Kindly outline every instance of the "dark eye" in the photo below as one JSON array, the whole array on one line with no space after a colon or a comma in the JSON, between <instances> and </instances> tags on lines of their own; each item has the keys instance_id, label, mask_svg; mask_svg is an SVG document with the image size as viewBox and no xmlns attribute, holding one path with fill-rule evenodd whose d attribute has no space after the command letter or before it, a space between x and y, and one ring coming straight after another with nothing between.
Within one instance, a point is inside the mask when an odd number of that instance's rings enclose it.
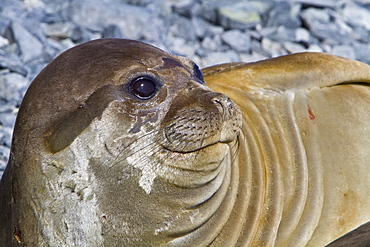
<instances>
[{"instance_id":1,"label":"dark eye","mask_svg":"<svg viewBox=\"0 0 370 247\"><path fill-rule=\"evenodd\" d=\"M141 99L148 99L152 97L155 94L156 90L156 84L154 80L148 77L139 77L141 78L137 78L132 84L132 93L137 97Z\"/></svg>"},{"instance_id":2,"label":"dark eye","mask_svg":"<svg viewBox=\"0 0 370 247\"><path fill-rule=\"evenodd\" d=\"M193 68L193 72L194 74L201 82L202 83L204 84L204 79L202 73L197 65L197 64L194 63Z\"/></svg>"}]
</instances>

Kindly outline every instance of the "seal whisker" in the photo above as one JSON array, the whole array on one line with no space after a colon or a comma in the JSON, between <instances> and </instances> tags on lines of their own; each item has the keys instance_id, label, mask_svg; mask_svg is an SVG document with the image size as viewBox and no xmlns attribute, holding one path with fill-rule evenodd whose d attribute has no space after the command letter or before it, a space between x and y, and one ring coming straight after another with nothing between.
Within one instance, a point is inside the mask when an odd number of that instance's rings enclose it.
<instances>
[{"instance_id":1,"label":"seal whisker","mask_svg":"<svg viewBox=\"0 0 370 247\"><path fill-rule=\"evenodd\" d=\"M115 161L109 168L108 170L112 169L116 164L120 163L124 160L134 155L143 151L143 150L150 151L154 151L155 149L155 145L159 142L157 141L164 138L158 138L151 142L143 146L144 145L135 145L133 144L137 144L140 139L143 139L141 138L140 138L132 142L128 145L123 147L116 156ZM124 154L123 153L129 149L127 148L131 148L133 146L134 148ZM149 147L152 147L150 150Z\"/></svg>"}]
</instances>

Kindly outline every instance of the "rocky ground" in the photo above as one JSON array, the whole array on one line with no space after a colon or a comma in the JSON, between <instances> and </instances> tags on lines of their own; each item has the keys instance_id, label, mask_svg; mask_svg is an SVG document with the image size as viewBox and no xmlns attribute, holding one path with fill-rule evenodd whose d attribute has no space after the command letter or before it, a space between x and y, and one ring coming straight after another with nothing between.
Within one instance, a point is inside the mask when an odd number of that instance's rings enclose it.
<instances>
[{"instance_id":1,"label":"rocky ground","mask_svg":"<svg viewBox=\"0 0 370 247\"><path fill-rule=\"evenodd\" d=\"M12 130L21 100L29 84L45 65L63 51L78 44L94 39L112 37L140 40L154 45L174 54L186 56L194 60L201 67L228 62L244 61L249 62L287 54L305 51L320 51L359 60L370 64L370 0L264 0L258 1L246 0L87 0L0 0L0 176L6 165L10 150Z\"/></svg>"}]
</instances>

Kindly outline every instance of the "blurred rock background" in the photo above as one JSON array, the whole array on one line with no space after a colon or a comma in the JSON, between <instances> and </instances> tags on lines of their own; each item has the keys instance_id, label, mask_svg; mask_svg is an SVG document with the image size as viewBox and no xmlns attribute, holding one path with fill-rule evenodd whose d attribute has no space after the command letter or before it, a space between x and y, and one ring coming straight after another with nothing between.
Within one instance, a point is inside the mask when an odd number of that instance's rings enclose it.
<instances>
[{"instance_id":1,"label":"blurred rock background","mask_svg":"<svg viewBox=\"0 0 370 247\"><path fill-rule=\"evenodd\" d=\"M228 62L249 62L302 51L324 52L359 60L370 64L370 0L195 0L0 0L0 176L5 168L10 151L12 130L21 100L30 82L50 61L63 51L76 45L93 39L113 37L140 40L154 45L171 53L189 57L202 67Z\"/></svg>"}]
</instances>

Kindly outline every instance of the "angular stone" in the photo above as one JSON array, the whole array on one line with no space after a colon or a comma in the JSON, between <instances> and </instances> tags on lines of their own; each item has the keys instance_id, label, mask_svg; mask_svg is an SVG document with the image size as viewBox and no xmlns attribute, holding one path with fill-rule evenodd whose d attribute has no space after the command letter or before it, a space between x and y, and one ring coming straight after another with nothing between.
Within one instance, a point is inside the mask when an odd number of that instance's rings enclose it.
<instances>
[{"instance_id":1,"label":"angular stone","mask_svg":"<svg viewBox=\"0 0 370 247\"><path fill-rule=\"evenodd\" d=\"M235 51L227 51L225 52L216 52L212 53L205 57L201 58L201 66L204 67L205 67L218 64L233 62L239 62L240 60L239 56L238 55Z\"/></svg>"},{"instance_id":2,"label":"angular stone","mask_svg":"<svg viewBox=\"0 0 370 247\"><path fill-rule=\"evenodd\" d=\"M221 49L221 37L218 35L213 38L212 38L208 36L204 38L201 44L201 46L205 49L213 51L220 51Z\"/></svg>"},{"instance_id":3,"label":"angular stone","mask_svg":"<svg viewBox=\"0 0 370 247\"><path fill-rule=\"evenodd\" d=\"M164 19L159 18L155 18L151 21L150 25L143 26L142 31L141 29L141 34L144 40L157 43L159 42L163 42L164 33L165 35L168 31L167 26L163 20Z\"/></svg>"},{"instance_id":4,"label":"angular stone","mask_svg":"<svg viewBox=\"0 0 370 247\"><path fill-rule=\"evenodd\" d=\"M118 26L114 25L110 25L106 27L105 27L102 33L102 38L124 38L123 34L122 34L121 30Z\"/></svg>"},{"instance_id":5,"label":"angular stone","mask_svg":"<svg viewBox=\"0 0 370 247\"><path fill-rule=\"evenodd\" d=\"M340 45L338 46L334 46L332 50L332 54L339 56L345 57L351 59L355 59L355 52L353 48L349 46L344 45Z\"/></svg>"},{"instance_id":6,"label":"angular stone","mask_svg":"<svg viewBox=\"0 0 370 247\"><path fill-rule=\"evenodd\" d=\"M282 42L287 41L295 41L295 35L296 29L288 28L287 28L284 26L279 26L274 32L268 35L266 35L264 36L274 41Z\"/></svg>"},{"instance_id":7,"label":"angular stone","mask_svg":"<svg viewBox=\"0 0 370 247\"><path fill-rule=\"evenodd\" d=\"M26 76L28 72L26 68L17 57L3 54L0 53L0 68L4 68L8 69L13 72L16 72L21 75Z\"/></svg>"},{"instance_id":8,"label":"angular stone","mask_svg":"<svg viewBox=\"0 0 370 247\"><path fill-rule=\"evenodd\" d=\"M322 47L321 47L317 44L311 44L307 49L307 51L312 52L322 52L324 51Z\"/></svg>"},{"instance_id":9,"label":"angular stone","mask_svg":"<svg viewBox=\"0 0 370 247\"><path fill-rule=\"evenodd\" d=\"M183 38L188 41L195 41L196 39L196 35L192 27L192 24L190 20L181 16L175 16L170 20L172 24L168 31L171 36L175 37L179 37Z\"/></svg>"},{"instance_id":10,"label":"angular stone","mask_svg":"<svg viewBox=\"0 0 370 247\"><path fill-rule=\"evenodd\" d=\"M11 101L20 102L22 98L25 91L29 84L29 80L21 75L16 73L7 73L9 74L2 75L0 78L0 101L11 102Z\"/></svg>"},{"instance_id":11,"label":"angular stone","mask_svg":"<svg viewBox=\"0 0 370 247\"><path fill-rule=\"evenodd\" d=\"M62 39L67 38L71 36L74 28L74 26L71 22L68 22L64 23L55 23L51 24L41 23L41 26L47 36L52 37L54 37Z\"/></svg>"},{"instance_id":12,"label":"angular stone","mask_svg":"<svg viewBox=\"0 0 370 247\"><path fill-rule=\"evenodd\" d=\"M16 40L22 55L22 60L27 63L28 62L41 56L43 49L43 44L32 34L29 31L19 24L13 21L12 25L12 29L15 39Z\"/></svg>"},{"instance_id":13,"label":"angular stone","mask_svg":"<svg viewBox=\"0 0 370 247\"><path fill-rule=\"evenodd\" d=\"M297 28L295 31L295 41L299 42L303 42L308 43L310 39L310 34L308 30L303 28Z\"/></svg>"},{"instance_id":14,"label":"angular stone","mask_svg":"<svg viewBox=\"0 0 370 247\"><path fill-rule=\"evenodd\" d=\"M273 41L267 38L263 38L261 43L262 49L273 57L284 55L288 54L287 53L287 52L282 46L280 43Z\"/></svg>"},{"instance_id":15,"label":"angular stone","mask_svg":"<svg viewBox=\"0 0 370 247\"><path fill-rule=\"evenodd\" d=\"M197 0L184 0L180 1L177 1L172 3L172 9L174 12L186 17L190 18L193 14L193 10L196 6L197 4Z\"/></svg>"},{"instance_id":16,"label":"angular stone","mask_svg":"<svg viewBox=\"0 0 370 247\"><path fill-rule=\"evenodd\" d=\"M310 0L289 0L292 2L296 2L301 3L307 6L320 7L324 7L335 8L339 6L345 2L346 0Z\"/></svg>"},{"instance_id":17,"label":"angular stone","mask_svg":"<svg viewBox=\"0 0 370 247\"><path fill-rule=\"evenodd\" d=\"M92 40L93 34L94 33L90 30L81 26L77 26L73 31L70 37L71 40L76 43L83 43Z\"/></svg>"},{"instance_id":18,"label":"angular stone","mask_svg":"<svg viewBox=\"0 0 370 247\"><path fill-rule=\"evenodd\" d=\"M303 45L292 42L284 42L283 45L284 49L288 51L290 53L296 53L305 51L306 49Z\"/></svg>"},{"instance_id":19,"label":"angular stone","mask_svg":"<svg viewBox=\"0 0 370 247\"><path fill-rule=\"evenodd\" d=\"M251 38L248 34L243 32L239 30L231 30L223 33L221 37L223 41L233 49L240 52L246 52L250 50L251 46Z\"/></svg>"},{"instance_id":20,"label":"angular stone","mask_svg":"<svg viewBox=\"0 0 370 247\"><path fill-rule=\"evenodd\" d=\"M192 30L193 28L195 34L198 38L202 39L204 38L206 34L207 26L212 25L201 18L197 17L195 17L191 19L192 26Z\"/></svg>"},{"instance_id":21,"label":"angular stone","mask_svg":"<svg viewBox=\"0 0 370 247\"><path fill-rule=\"evenodd\" d=\"M219 7L217 11L218 16L219 24L226 28L235 28L244 29L256 26L256 25L262 21L261 16L267 12L273 5L273 3L268 1L240 1L242 2L237 2L233 4L230 4Z\"/></svg>"},{"instance_id":22,"label":"angular stone","mask_svg":"<svg viewBox=\"0 0 370 247\"><path fill-rule=\"evenodd\" d=\"M2 129L6 128L4 127L8 128L9 132L7 136L8 137L10 137L11 131L14 126L16 118L16 114L13 112L7 112L5 113L0 113L0 128L4 128ZM5 142L3 140L3 143L6 143L9 144L11 140L7 139L7 141Z\"/></svg>"},{"instance_id":23,"label":"angular stone","mask_svg":"<svg viewBox=\"0 0 370 247\"><path fill-rule=\"evenodd\" d=\"M368 8L364 8L357 5L353 3L349 3L347 4L346 4L343 10L343 18L345 21L353 26L361 26L367 29L368 30L370 30L370 11Z\"/></svg>"},{"instance_id":24,"label":"angular stone","mask_svg":"<svg viewBox=\"0 0 370 247\"><path fill-rule=\"evenodd\" d=\"M323 10L312 8L310 8L305 10L300 14L304 22L312 34L314 36L320 39L323 39L330 43L330 44L335 45L342 43L348 42L349 43L354 41L354 37L352 37L351 32L353 30L344 29L340 27L342 26L338 23L330 21L330 15L328 10L324 9Z\"/></svg>"},{"instance_id":25,"label":"angular stone","mask_svg":"<svg viewBox=\"0 0 370 247\"><path fill-rule=\"evenodd\" d=\"M301 18L303 19L306 24L311 26L316 23L318 22L323 23L328 23L330 22L330 18L329 11L326 9L309 8L304 10L300 13Z\"/></svg>"},{"instance_id":26,"label":"angular stone","mask_svg":"<svg viewBox=\"0 0 370 247\"><path fill-rule=\"evenodd\" d=\"M370 64L370 44L368 43L353 43L352 46L354 50L356 55L356 59L357 59L368 64Z\"/></svg>"},{"instance_id":27,"label":"angular stone","mask_svg":"<svg viewBox=\"0 0 370 247\"><path fill-rule=\"evenodd\" d=\"M7 18L1 18L0 16L0 36L1 36L9 40L14 41L10 36L12 35L10 31L10 27L11 21Z\"/></svg>"},{"instance_id":28,"label":"angular stone","mask_svg":"<svg viewBox=\"0 0 370 247\"><path fill-rule=\"evenodd\" d=\"M247 63L259 61L264 59L268 58L268 57L262 54L256 52L252 52L252 54L241 53L239 54L242 62L247 62Z\"/></svg>"},{"instance_id":29,"label":"angular stone","mask_svg":"<svg viewBox=\"0 0 370 247\"><path fill-rule=\"evenodd\" d=\"M172 41L170 45L169 46L170 52L176 55L185 56L190 56L194 55L197 47L193 42L189 42L183 38L177 37L178 38L173 38L171 39Z\"/></svg>"},{"instance_id":30,"label":"angular stone","mask_svg":"<svg viewBox=\"0 0 370 247\"><path fill-rule=\"evenodd\" d=\"M267 26L283 26L287 28L297 28L301 26L301 22L299 16L299 14L301 7L299 4L294 4L287 2L277 2L270 12L268 16Z\"/></svg>"},{"instance_id":31,"label":"angular stone","mask_svg":"<svg viewBox=\"0 0 370 247\"><path fill-rule=\"evenodd\" d=\"M120 3L109 3L101 1L80 1L76 2L71 2L67 7L63 9L63 14L65 18L82 27L88 29L98 32L102 32L104 28L110 25L117 25L121 30L124 36L130 39L140 39L142 35L142 30L144 26L149 28L152 27L151 21L154 17L150 11L144 8L136 6Z\"/></svg>"},{"instance_id":32,"label":"angular stone","mask_svg":"<svg viewBox=\"0 0 370 247\"><path fill-rule=\"evenodd\" d=\"M9 45L9 40L1 36L0 37L0 48L1 48L5 46Z\"/></svg>"}]
</instances>

